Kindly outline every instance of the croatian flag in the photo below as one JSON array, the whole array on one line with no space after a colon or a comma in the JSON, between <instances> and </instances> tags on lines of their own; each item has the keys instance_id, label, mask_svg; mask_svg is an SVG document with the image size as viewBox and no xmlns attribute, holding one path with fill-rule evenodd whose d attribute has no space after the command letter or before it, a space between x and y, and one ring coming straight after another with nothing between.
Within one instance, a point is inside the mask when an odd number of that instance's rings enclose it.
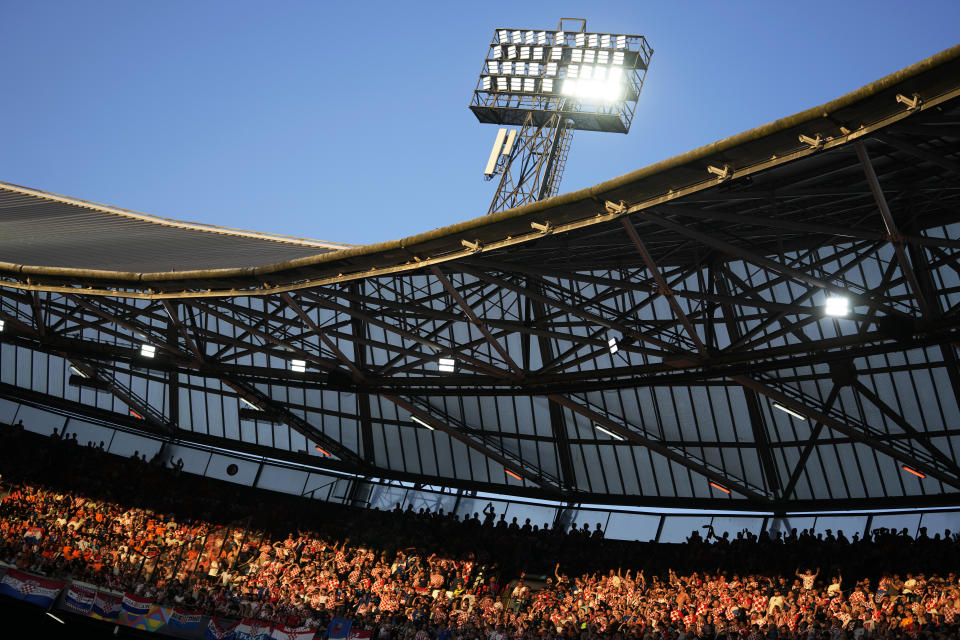
<instances>
[{"instance_id":1,"label":"croatian flag","mask_svg":"<svg viewBox=\"0 0 960 640\"><path fill-rule=\"evenodd\" d=\"M123 596L121 608L123 613L138 616L145 616L149 614L152 601L132 593L127 593Z\"/></svg>"},{"instance_id":2,"label":"croatian flag","mask_svg":"<svg viewBox=\"0 0 960 640\"><path fill-rule=\"evenodd\" d=\"M239 626L239 622L227 623L220 620L214 615L210 620L204 636L206 640L235 640L235 629Z\"/></svg>"},{"instance_id":3,"label":"croatian flag","mask_svg":"<svg viewBox=\"0 0 960 640\"><path fill-rule=\"evenodd\" d=\"M330 640L345 640L349 637L352 624L352 621L341 618L333 618L330 622L327 629L327 635Z\"/></svg>"},{"instance_id":4,"label":"croatian flag","mask_svg":"<svg viewBox=\"0 0 960 640\"><path fill-rule=\"evenodd\" d=\"M284 625L276 625L273 629L271 636L272 640L312 640L316 634L316 630L308 627L288 627Z\"/></svg>"},{"instance_id":5,"label":"croatian flag","mask_svg":"<svg viewBox=\"0 0 960 640\"><path fill-rule=\"evenodd\" d=\"M62 605L73 611L85 615L91 613L96 593L96 591L75 585L69 586Z\"/></svg>"},{"instance_id":6,"label":"croatian flag","mask_svg":"<svg viewBox=\"0 0 960 640\"><path fill-rule=\"evenodd\" d=\"M371 640L372 632L368 630L353 630L349 635L348 640Z\"/></svg>"},{"instance_id":7,"label":"croatian flag","mask_svg":"<svg viewBox=\"0 0 960 640\"><path fill-rule=\"evenodd\" d=\"M272 624L259 621L247 619L243 619L243 621L235 628L235 640L270 640L272 628Z\"/></svg>"},{"instance_id":8,"label":"croatian flag","mask_svg":"<svg viewBox=\"0 0 960 640\"><path fill-rule=\"evenodd\" d=\"M122 599L120 596L113 595L101 592L97 592L95 597L90 615L92 617L109 620L117 618L120 612Z\"/></svg>"},{"instance_id":9,"label":"croatian flag","mask_svg":"<svg viewBox=\"0 0 960 640\"><path fill-rule=\"evenodd\" d=\"M0 593L44 607L50 607L66 583L39 577L16 570L10 569L0 582Z\"/></svg>"},{"instance_id":10,"label":"croatian flag","mask_svg":"<svg viewBox=\"0 0 960 640\"><path fill-rule=\"evenodd\" d=\"M166 625L183 630L190 630L199 628L201 613L190 611L179 607L175 607L168 620Z\"/></svg>"}]
</instances>

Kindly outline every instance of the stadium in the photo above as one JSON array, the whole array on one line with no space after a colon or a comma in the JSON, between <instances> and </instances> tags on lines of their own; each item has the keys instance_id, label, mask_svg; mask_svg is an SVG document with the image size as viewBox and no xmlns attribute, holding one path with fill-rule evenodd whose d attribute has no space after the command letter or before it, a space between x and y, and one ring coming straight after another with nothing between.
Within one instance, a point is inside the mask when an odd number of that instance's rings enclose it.
<instances>
[{"instance_id":1,"label":"stadium","mask_svg":"<svg viewBox=\"0 0 960 640\"><path fill-rule=\"evenodd\" d=\"M960 524L960 51L959 45L813 108L597 184L389 242L354 246L178 221L0 182L0 420L3 424L2 593L45 607L48 617L81 633L164 633L178 637L402 638L671 638L956 637L959 605L957 528Z\"/></svg>"}]
</instances>

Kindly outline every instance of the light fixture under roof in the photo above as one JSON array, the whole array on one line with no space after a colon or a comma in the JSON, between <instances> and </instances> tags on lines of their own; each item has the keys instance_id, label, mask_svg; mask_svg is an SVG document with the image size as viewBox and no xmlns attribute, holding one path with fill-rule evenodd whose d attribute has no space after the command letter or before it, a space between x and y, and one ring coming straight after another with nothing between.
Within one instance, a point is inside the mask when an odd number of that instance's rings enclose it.
<instances>
[{"instance_id":1,"label":"light fixture under roof","mask_svg":"<svg viewBox=\"0 0 960 640\"><path fill-rule=\"evenodd\" d=\"M154 345L146 344L141 344L140 355L147 358L154 358L156 354L156 348Z\"/></svg>"},{"instance_id":2,"label":"light fixture under roof","mask_svg":"<svg viewBox=\"0 0 960 640\"><path fill-rule=\"evenodd\" d=\"M519 481L522 481L522 477L518 474L508 469L504 469L505 473L511 477Z\"/></svg>"},{"instance_id":3,"label":"light fixture under roof","mask_svg":"<svg viewBox=\"0 0 960 640\"><path fill-rule=\"evenodd\" d=\"M246 405L250 408L256 410L260 410L260 407L243 397L240 397L240 401Z\"/></svg>"},{"instance_id":4,"label":"light fixture under roof","mask_svg":"<svg viewBox=\"0 0 960 640\"><path fill-rule=\"evenodd\" d=\"M800 420L804 420L808 419L804 415L792 410L785 406L777 402L772 402L773 407L790 415Z\"/></svg>"},{"instance_id":5,"label":"light fixture under roof","mask_svg":"<svg viewBox=\"0 0 960 640\"><path fill-rule=\"evenodd\" d=\"M833 295L826 298L824 308L825 315L836 317L842 317L848 315L849 311L849 299L844 296Z\"/></svg>"},{"instance_id":6,"label":"light fixture under roof","mask_svg":"<svg viewBox=\"0 0 960 640\"><path fill-rule=\"evenodd\" d=\"M5 320L1 319L0 320L0 332L2 332L4 330L5 326Z\"/></svg>"},{"instance_id":7,"label":"light fixture under roof","mask_svg":"<svg viewBox=\"0 0 960 640\"><path fill-rule=\"evenodd\" d=\"M616 354L619 350L618 342L616 337L611 337L608 341L609 350L611 354Z\"/></svg>"},{"instance_id":8,"label":"light fixture under roof","mask_svg":"<svg viewBox=\"0 0 960 640\"><path fill-rule=\"evenodd\" d=\"M595 429L607 435L616 440L624 442L625 438L599 425L594 424Z\"/></svg>"},{"instance_id":9,"label":"light fixture under roof","mask_svg":"<svg viewBox=\"0 0 960 640\"><path fill-rule=\"evenodd\" d=\"M451 358L440 358L438 361L438 369L442 372L454 372L456 364L455 360Z\"/></svg>"},{"instance_id":10,"label":"light fixture under roof","mask_svg":"<svg viewBox=\"0 0 960 640\"><path fill-rule=\"evenodd\" d=\"M921 479L924 479L928 476L906 465L902 465L902 469L907 472Z\"/></svg>"},{"instance_id":11,"label":"light fixture under roof","mask_svg":"<svg viewBox=\"0 0 960 640\"><path fill-rule=\"evenodd\" d=\"M432 431L435 431L435 427L432 426L423 420L414 415L411 415L411 420L423 426Z\"/></svg>"},{"instance_id":12,"label":"light fixture under roof","mask_svg":"<svg viewBox=\"0 0 960 640\"><path fill-rule=\"evenodd\" d=\"M714 488L722 492L727 494L731 494L730 490L715 482L711 481L709 484Z\"/></svg>"},{"instance_id":13,"label":"light fixture under roof","mask_svg":"<svg viewBox=\"0 0 960 640\"><path fill-rule=\"evenodd\" d=\"M70 365L70 370L74 372L77 375L82 377L83 378L88 378L88 376L79 369L73 365Z\"/></svg>"},{"instance_id":14,"label":"light fixture under roof","mask_svg":"<svg viewBox=\"0 0 960 640\"><path fill-rule=\"evenodd\" d=\"M302 373L306 371L306 361L294 359L290 361L291 371Z\"/></svg>"}]
</instances>

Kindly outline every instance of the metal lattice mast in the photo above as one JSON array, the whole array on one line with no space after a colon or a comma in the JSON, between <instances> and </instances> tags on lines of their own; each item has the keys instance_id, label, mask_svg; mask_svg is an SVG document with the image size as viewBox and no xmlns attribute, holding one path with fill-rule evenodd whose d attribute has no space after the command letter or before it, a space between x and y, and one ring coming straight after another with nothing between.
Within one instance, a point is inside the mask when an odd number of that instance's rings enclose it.
<instances>
[{"instance_id":1,"label":"metal lattice mast","mask_svg":"<svg viewBox=\"0 0 960 640\"><path fill-rule=\"evenodd\" d=\"M628 133L652 53L644 37L635 35L587 33L584 19L562 19L555 32L508 29L495 30L470 107L480 122L520 127L519 131L500 128L484 173L488 181L499 175L498 187L488 211L493 213L557 195L575 129ZM564 22L578 22L577 31L564 31Z\"/></svg>"}]
</instances>

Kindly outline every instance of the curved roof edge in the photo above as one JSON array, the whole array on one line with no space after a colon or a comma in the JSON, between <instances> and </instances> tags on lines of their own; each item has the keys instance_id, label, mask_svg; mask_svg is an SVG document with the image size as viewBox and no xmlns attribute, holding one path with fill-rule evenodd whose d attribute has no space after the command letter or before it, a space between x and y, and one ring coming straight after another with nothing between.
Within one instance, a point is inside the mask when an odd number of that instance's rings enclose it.
<instances>
[{"instance_id":1,"label":"curved roof edge","mask_svg":"<svg viewBox=\"0 0 960 640\"><path fill-rule=\"evenodd\" d=\"M943 51L828 102L580 190L396 240L360 246L334 245L338 250L255 267L142 273L21 265L0 262L0 273L16 279L0 281L0 285L23 289L82 292L86 294L144 298L201 297L272 294L316 285L405 271L481 252L530 241L549 233L563 232L607 221L718 184L718 179L705 171L707 164L721 162L729 167L732 177L739 177L831 147L843 145L891 123L960 96L960 44ZM920 106L912 110L894 100L877 100L893 90L921 96ZM824 135L825 145L815 148L797 141L797 132ZM174 221L165 222L227 233L249 233ZM85 203L112 213L149 217L147 215ZM703 178L690 182L689 169L700 167ZM531 229L529 222L550 223L547 231ZM643 185L655 177L661 178L659 185ZM266 239L284 239L267 234L253 234ZM843 123L860 122L852 130ZM37 191L39 197L59 197ZM682 168L684 176L669 175ZM103 282L94 286L90 280Z\"/></svg>"},{"instance_id":2,"label":"curved roof edge","mask_svg":"<svg viewBox=\"0 0 960 640\"><path fill-rule=\"evenodd\" d=\"M176 228L214 233L225 235L258 239L329 249L341 249L361 246L351 244L317 240L268 232L263 232L184 221L163 217L58 194L42 190L0 181L0 187L26 195L73 205L105 213Z\"/></svg>"}]
</instances>

